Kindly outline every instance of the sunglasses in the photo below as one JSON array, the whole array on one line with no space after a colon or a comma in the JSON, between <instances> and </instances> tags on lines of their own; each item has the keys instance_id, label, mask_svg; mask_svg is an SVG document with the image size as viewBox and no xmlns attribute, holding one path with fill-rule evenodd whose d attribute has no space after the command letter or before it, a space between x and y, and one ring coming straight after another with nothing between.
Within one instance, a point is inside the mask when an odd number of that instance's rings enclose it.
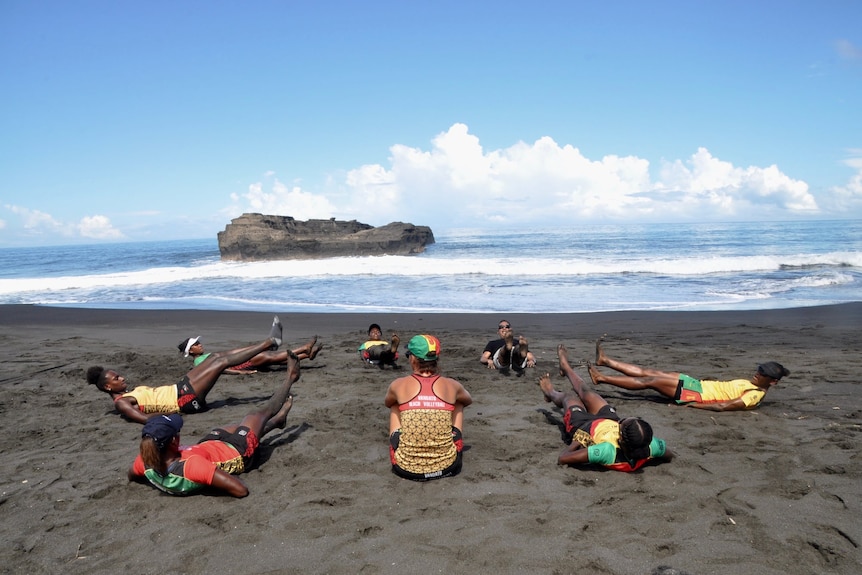
<instances>
[{"instance_id":1,"label":"sunglasses","mask_svg":"<svg viewBox=\"0 0 862 575\"><path fill-rule=\"evenodd\" d=\"M511 327L511 325L507 324L500 324L499 326L498 324L498 329L510 329Z\"/></svg>"}]
</instances>

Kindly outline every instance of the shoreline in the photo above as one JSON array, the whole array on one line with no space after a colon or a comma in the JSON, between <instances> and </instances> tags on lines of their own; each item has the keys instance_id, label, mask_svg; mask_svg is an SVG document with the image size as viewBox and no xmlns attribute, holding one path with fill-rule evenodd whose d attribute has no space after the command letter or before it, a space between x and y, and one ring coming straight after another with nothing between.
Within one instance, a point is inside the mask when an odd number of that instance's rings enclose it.
<instances>
[{"instance_id":1,"label":"shoreline","mask_svg":"<svg viewBox=\"0 0 862 575\"><path fill-rule=\"evenodd\" d=\"M577 328L584 323L622 325L627 323L641 325L652 320L674 327L683 326L693 317L703 318L722 326L740 322L752 323L756 321L790 327L802 321L811 323L828 322L842 328L852 327L862 316L862 301L801 307L751 310L634 310L554 313L550 312L486 313L434 312L430 313L316 312L276 312L186 309L131 309L67 307L32 304L0 304L0 326L49 325L56 322L84 327L109 326L118 321L145 324L163 322L168 325L214 327L228 323L240 328L276 314L289 319L299 332L319 329L327 333L334 333L384 319L391 325L436 329L475 329L485 322L493 334L494 324L500 317L507 317L519 325L542 326L563 334L567 325Z\"/></svg>"},{"instance_id":2,"label":"shoreline","mask_svg":"<svg viewBox=\"0 0 862 575\"><path fill-rule=\"evenodd\" d=\"M287 348L318 334L325 349L314 361L304 361L287 429L265 437L258 466L241 477L252 493L245 499L199 496L178 499L126 481L125 472L137 450L140 428L114 414L108 398L84 382L84 371L93 363L115 368L137 385L173 384L191 366L175 349L182 338L201 335L208 352L246 344L264 338L273 314L264 312L94 309L0 304L0 326L4 371L0 379L0 466L2 573L117 573L365 573L444 572L668 574L856 574L862 564L862 460L858 441L862 432L862 302L824 306L754 311L633 311L560 314L445 314L282 313ZM562 413L543 401L535 381L547 371L558 390L565 382L556 372L556 344L565 343L572 362L592 360L595 340L604 335L606 351L622 359L703 377L748 377L759 361L778 360L792 371L753 412L713 413L672 405L655 394L601 386L596 390L625 416L642 416L677 454L676 460L631 474L555 465L563 444L556 424ZM465 412L464 471L457 477L419 484L395 478L388 467L386 387L400 372L363 366L355 353L372 321L407 338L416 333L434 333L442 342L441 372L462 381L475 400ZM279 369L246 376L223 376L210 394L211 411L186 417L182 443L192 443L213 427L233 421L264 400L285 375ZM524 377L504 376L483 368L477 359L502 317L528 338L539 365Z\"/></svg>"}]
</instances>

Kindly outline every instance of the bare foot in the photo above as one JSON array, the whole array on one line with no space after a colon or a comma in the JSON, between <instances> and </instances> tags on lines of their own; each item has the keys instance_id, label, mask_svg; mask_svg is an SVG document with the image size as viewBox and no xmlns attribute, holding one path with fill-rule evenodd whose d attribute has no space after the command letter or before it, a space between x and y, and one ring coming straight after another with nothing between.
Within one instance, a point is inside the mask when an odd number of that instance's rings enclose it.
<instances>
[{"instance_id":1,"label":"bare foot","mask_svg":"<svg viewBox=\"0 0 862 575\"><path fill-rule=\"evenodd\" d=\"M287 398L280 409L272 419L275 423L275 427L282 429L286 428L286 423L287 417L289 412L292 407L293 401L293 396L288 394Z\"/></svg>"},{"instance_id":2,"label":"bare foot","mask_svg":"<svg viewBox=\"0 0 862 575\"><path fill-rule=\"evenodd\" d=\"M521 335L517 337L517 345L519 348L519 354L522 358L525 357L529 350L528 341L525 336Z\"/></svg>"},{"instance_id":3,"label":"bare foot","mask_svg":"<svg viewBox=\"0 0 862 575\"><path fill-rule=\"evenodd\" d=\"M544 398L547 403L552 401L550 394L555 391L551 382L550 374L546 373L538 379L538 384L542 390Z\"/></svg>"},{"instance_id":4,"label":"bare foot","mask_svg":"<svg viewBox=\"0 0 862 575\"><path fill-rule=\"evenodd\" d=\"M603 337L597 340L595 345L596 351L595 365L600 366L607 365L607 357L604 352L601 343L603 341Z\"/></svg>"},{"instance_id":5,"label":"bare foot","mask_svg":"<svg viewBox=\"0 0 862 575\"><path fill-rule=\"evenodd\" d=\"M567 354L568 353L566 348L563 344L559 344L557 348L557 352L559 363L559 372L561 376L566 376L566 371L563 367L563 363L569 365Z\"/></svg>"},{"instance_id":6,"label":"bare foot","mask_svg":"<svg viewBox=\"0 0 862 575\"><path fill-rule=\"evenodd\" d=\"M602 383L600 380L602 376L601 372L592 364L588 362L587 366L588 372L593 383L593 384L597 384Z\"/></svg>"},{"instance_id":7,"label":"bare foot","mask_svg":"<svg viewBox=\"0 0 862 575\"><path fill-rule=\"evenodd\" d=\"M393 353L397 351L400 344L400 338L397 333L393 333L391 337L391 342L390 349Z\"/></svg>"},{"instance_id":8,"label":"bare foot","mask_svg":"<svg viewBox=\"0 0 862 575\"><path fill-rule=\"evenodd\" d=\"M291 351L288 352L287 369L287 376L288 380L292 383L297 381L300 377L300 361L296 354Z\"/></svg>"},{"instance_id":9,"label":"bare foot","mask_svg":"<svg viewBox=\"0 0 862 575\"><path fill-rule=\"evenodd\" d=\"M298 355L304 353L310 357L313 351L315 345L318 339L318 335L314 335L311 340L301 347L293 351Z\"/></svg>"},{"instance_id":10,"label":"bare foot","mask_svg":"<svg viewBox=\"0 0 862 575\"><path fill-rule=\"evenodd\" d=\"M319 344L319 345L312 347L310 352L309 355L309 359L313 359L319 354L323 347L323 344Z\"/></svg>"}]
</instances>

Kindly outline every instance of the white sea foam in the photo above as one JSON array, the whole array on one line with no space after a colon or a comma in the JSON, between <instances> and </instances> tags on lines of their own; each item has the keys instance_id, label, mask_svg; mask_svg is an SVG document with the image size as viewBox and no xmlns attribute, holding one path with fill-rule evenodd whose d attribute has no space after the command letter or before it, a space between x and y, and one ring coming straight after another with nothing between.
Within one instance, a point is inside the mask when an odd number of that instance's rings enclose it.
<instances>
[{"instance_id":1,"label":"white sea foam","mask_svg":"<svg viewBox=\"0 0 862 575\"><path fill-rule=\"evenodd\" d=\"M625 309L740 309L796 306L862 300L862 222L812 223L803 226L761 225L754 236L746 225L700 226L608 226L589 229L489 234L472 231L447 235L421 255L254 262L221 262L214 241L162 242L55 248L0 249L0 303L146 308L175 308L319 311L490 312L526 309L535 312L597 311Z\"/></svg>"},{"instance_id":2,"label":"white sea foam","mask_svg":"<svg viewBox=\"0 0 862 575\"><path fill-rule=\"evenodd\" d=\"M576 278L582 276L625 274L652 274L674 276L698 276L711 274L776 271L783 269L803 269L821 266L862 268L862 254L847 252L784 256L750 256L602 261L594 260L531 258L525 260L506 258L460 258L441 260L411 256L394 256L253 262L218 262L189 267L160 267L128 272L44 278L20 278L0 279L0 295L38 291L46 294L73 289L170 284L211 279L262 280L281 278L308 278L380 276L393 277L459 276L536 277ZM822 285L852 281L851 276L838 274L830 277L816 276L801 278L800 282L816 282L808 285Z\"/></svg>"}]
</instances>

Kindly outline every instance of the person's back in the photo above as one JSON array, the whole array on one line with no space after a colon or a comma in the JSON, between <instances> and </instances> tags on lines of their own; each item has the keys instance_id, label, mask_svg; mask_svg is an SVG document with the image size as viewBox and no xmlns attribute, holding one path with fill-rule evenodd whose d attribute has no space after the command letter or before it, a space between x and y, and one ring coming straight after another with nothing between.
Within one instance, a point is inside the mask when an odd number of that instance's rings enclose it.
<instances>
[{"instance_id":1,"label":"person's back","mask_svg":"<svg viewBox=\"0 0 862 575\"><path fill-rule=\"evenodd\" d=\"M433 375L433 391L438 398L443 401L452 404L456 402L459 391L463 389L462 384L454 379L437 374ZM420 392L421 386L421 378L416 374L412 374L407 376L396 379L391 384L391 388L395 391L399 403L404 403L412 399Z\"/></svg>"},{"instance_id":2,"label":"person's back","mask_svg":"<svg viewBox=\"0 0 862 575\"><path fill-rule=\"evenodd\" d=\"M441 376L437 371L437 359L439 351L439 341L432 336L423 335L412 338L408 344L408 353L413 371L411 375L394 380L390 385L384 401L386 406L390 408L390 453L393 472L408 479L424 480L458 474L461 467L463 408L472 403L472 399L467 391L457 380Z\"/></svg>"},{"instance_id":3,"label":"person's back","mask_svg":"<svg viewBox=\"0 0 862 575\"><path fill-rule=\"evenodd\" d=\"M396 453L395 460L400 467L413 473L423 473L443 469L454 463L457 456L457 449L452 436L453 416L455 409L455 380L446 380L438 375L424 376L413 374L396 384L398 400L398 413L400 421L400 445Z\"/></svg>"}]
</instances>

